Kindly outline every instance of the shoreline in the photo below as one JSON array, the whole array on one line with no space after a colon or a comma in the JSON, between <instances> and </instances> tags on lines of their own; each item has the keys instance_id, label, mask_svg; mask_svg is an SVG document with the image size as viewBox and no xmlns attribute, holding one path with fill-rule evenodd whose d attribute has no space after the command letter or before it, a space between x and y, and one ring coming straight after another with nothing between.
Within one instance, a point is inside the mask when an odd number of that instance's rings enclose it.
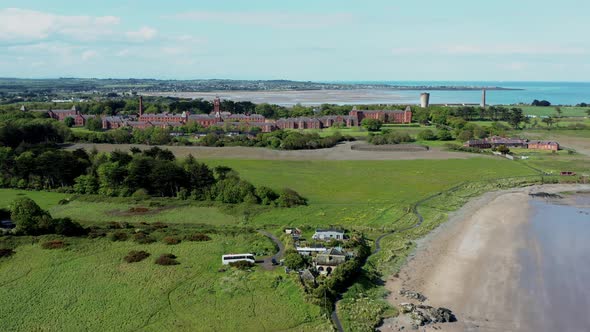
<instances>
[{"instance_id":1,"label":"shoreline","mask_svg":"<svg viewBox=\"0 0 590 332\"><path fill-rule=\"evenodd\" d=\"M418 292L426 296L425 305L450 308L457 317L458 322L420 327L420 331L533 331L530 322L534 320L531 309L535 306L527 296L517 296L521 290L519 256L522 250L528 247L526 232L531 210L529 193L538 192L554 193L590 190L590 185L539 185L486 193L471 200L458 210L450 214L448 221L417 242L417 247L399 273L388 278L385 287L391 292L386 301L395 306L404 302L419 303L398 295L401 289ZM384 331L398 331L402 326L406 329L411 329L411 322L407 316L401 315L395 318L385 319L379 330Z\"/></svg>"}]
</instances>

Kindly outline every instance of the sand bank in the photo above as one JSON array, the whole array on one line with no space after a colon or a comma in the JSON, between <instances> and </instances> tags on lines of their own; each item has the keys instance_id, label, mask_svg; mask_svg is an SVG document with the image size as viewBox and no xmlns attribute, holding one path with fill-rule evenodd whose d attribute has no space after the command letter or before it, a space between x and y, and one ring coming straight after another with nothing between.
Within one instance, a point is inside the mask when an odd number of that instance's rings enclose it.
<instances>
[{"instance_id":1,"label":"sand bank","mask_svg":"<svg viewBox=\"0 0 590 332\"><path fill-rule=\"evenodd\" d=\"M402 269L397 277L392 276L385 285L392 292L388 300L393 306L403 302L413 302L398 295L401 288L420 292L429 298L424 304L449 308L456 314L459 322L419 328L424 331L535 331L536 312L533 298L522 289L521 270L519 255L523 248L534 252L536 248L527 240L526 231L531 211L529 207L530 198L529 193L541 191L551 193L581 190L590 190L589 185L545 185L488 193L471 201L459 210L451 215L448 222L420 241L416 252ZM402 318L385 320L381 331L397 331L402 324L409 329L408 321ZM543 278L539 275L532 277Z\"/></svg>"}]
</instances>

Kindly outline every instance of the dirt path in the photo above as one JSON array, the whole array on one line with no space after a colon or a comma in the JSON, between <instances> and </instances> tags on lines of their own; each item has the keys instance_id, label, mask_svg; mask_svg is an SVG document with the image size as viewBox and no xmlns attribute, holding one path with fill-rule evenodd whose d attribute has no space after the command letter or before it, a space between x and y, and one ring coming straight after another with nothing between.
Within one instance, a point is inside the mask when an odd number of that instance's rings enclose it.
<instances>
[{"instance_id":1,"label":"dirt path","mask_svg":"<svg viewBox=\"0 0 590 332\"><path fill-rule=\"evenodd\" d=\"M332 148L312 150L301 150L289 151L252 147L208 147L186 146L161 146L170 150L178 157L185 157L191 154L196 158L215 159L244 159L267 160L404 160L427 159L466 159L474 157L486 157L479 154L472 154L468 153L444 151L440 148L434 147L427 151L362 151L352 150L351 146L364 143L358 142L347 142L338 145ZM80 148L90 150L95 148L100 152L110 152L117 149L123 151L127 151L132 147L137 147L141 149L147 149L152 147L145 145L123 144L102 144L80 143L64 147L68 150L74 150Z\"/></svg>"},{"instance_id":2,"label":"dirt path","mask_svg":"<svg viewBox=\"0 0 590 332\"><path fill-rule=\"evenodd\" d=\"M420 292L428 297L426 304L436 306L449 307L457 316L460 322L419 328L428 331L486 331L531 331L526 323L531 319L526 296L519 296L522 292L519 277L520 268L517 257L519 249L526 245L524 227L528 221L528 193L537 191L554 192L579 190L590 190L590 186L576 185L546 185L488 193L471 201L462 208L451 215L450 220L419 242L417 252L401 270L398 277L390 277L385 286L392 292L388 300L393 305L411 301L398 295L401 288ZM409 328L408 322L401 318L386 320L381 328L382 331L396 331L402 326Z\"/></svg>"}]
</instances>

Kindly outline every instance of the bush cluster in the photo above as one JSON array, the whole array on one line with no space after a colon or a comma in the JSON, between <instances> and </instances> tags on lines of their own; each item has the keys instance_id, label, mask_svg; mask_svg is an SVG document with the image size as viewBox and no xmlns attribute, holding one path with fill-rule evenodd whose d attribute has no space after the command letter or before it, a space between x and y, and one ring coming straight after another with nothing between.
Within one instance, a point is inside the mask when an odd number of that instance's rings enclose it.
<instances>
[{"instance_id":1,"label":"bush cluster","mask_svg":"<svg viewBox=\"0 0 590 332\"><path fill-rule=\"evenodd\" d=\"M21 234L28 235L57 234L67 236L80 236L88 234L88 230L83 227L78 223L68 218L59 218L55 219L46 211L40 208L34 201L26 197L15 199L11 206L11 218L15 223L17 228L17 232Z\"/></svg>"},{"instance_id":2,"label":"bush cluster","mask_svg":"<svg viewBox=\"0 0 590 332\"><path fill-rule=\"evenodd\" d=\"M120 231L116 231L109 234L109 239L114 242L121 241L125 241L127 240L129 236L126 232Z\"/></svg>"},{"instance_id":3,"label":"bush cluster","mask_svg":"<svg viewBox=\"0 0 590 332\"><path fill-rule=\"evenodd\" d=\"M7 257L9 257L16 253L15 252L13 249L5 248L0 248L0 258Z\"/></svg>"},{"instance_id":4,"label":"bush cluster","mask_svg":"<svg viewBox=\"0 0 590 332\"><path fill-rule=\"evenodd\" d=\"M167 236L163 238L163 242L168 245L175 245L180 243L181 241L182 240L178 238L173 236Z\"/></svg>"},{"instance_id":5,"label":"bush cluster","mask_svg":"<svg viewBox=\"0 0 590 332\"><path fill-rule=\"evenodd\" d=\"M192 234L186 237L186 240L190 241L199 242L210 241L211 239L212 238L207 235L202 233L194 233L196 234Z\"/></svg>"},{"instance_id":6,"label":"bush cluster","mask_svg":"<svg viewBox=\"0 0 590 332\"><path fill-rule=\"evenodd\" d=\"M181 264L175 259L177 258L175 255L171 254L162 254L156 259L155 263L159 265L169 266L172 265L176 265Z\"/></svg>"},{"instance_id":7,"label":"bush cluster","mask_svg":"<svg viewBox=\"0 0 590 332\"><path fill-rule=\"evenodd\" d=\"M380 135L369 135L369 143L377 145L395 144L414 142L415 140L406 133L404 133L393 131L388 131Z\"/></svg>"},{"instance_id":8,"label":"bush cluster","mask_svg":"<svg viewBox=\"0 0 590 332\"><path fill-rule=\"evenodd\" d=\"M148 252L144 251L130 251L124 258L124 260L128 263L140 262L141 261L149 257L150 255Z\"/></svg>"},{"instance_id":9,"label":"bush cluster","mask_svg":"<svg viewBox=\"0 0 590 332\"><path fill-rule=\"evenodd\" d=\"M156 241L152 237L147 234L142 232L138 232L133 235L133 241L139 244L146 244L153 243Z\"/></svg>"},{"instance_id":10,"label":"bush cluster","mask_svg":"<svg viewBox=\"0 0 590 332\"><path fill-rule=\"evenodd\" d=\"M64 241L60 240L51 240L53 241L48 241L43 243L42 246L43 249L60 249L65 247L66 245L66 243Z\"/></svg>"}]
</instances>

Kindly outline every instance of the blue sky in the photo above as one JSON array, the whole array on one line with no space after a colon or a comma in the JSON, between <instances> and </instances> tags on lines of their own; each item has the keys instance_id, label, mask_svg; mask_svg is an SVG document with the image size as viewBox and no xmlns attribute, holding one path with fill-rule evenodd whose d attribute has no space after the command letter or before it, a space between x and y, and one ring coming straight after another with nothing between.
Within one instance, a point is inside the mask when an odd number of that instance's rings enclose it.
<instances>
[{"instance_id":1,"label":"blue sky","mask_svg":"<svg viewBox=\"0 0 590 332\"><path fill-rule=\"evenodd\" d=\"M121 77L186 79L205 78L321 80L481 80L590 81L590 18L590 0L505 0L485 1L463 0L427 0L415 1L367 0L230 1L145 0L47 1L20 0L16 1L0 1L0 77Z\"/></svg>"}]
</instances>

